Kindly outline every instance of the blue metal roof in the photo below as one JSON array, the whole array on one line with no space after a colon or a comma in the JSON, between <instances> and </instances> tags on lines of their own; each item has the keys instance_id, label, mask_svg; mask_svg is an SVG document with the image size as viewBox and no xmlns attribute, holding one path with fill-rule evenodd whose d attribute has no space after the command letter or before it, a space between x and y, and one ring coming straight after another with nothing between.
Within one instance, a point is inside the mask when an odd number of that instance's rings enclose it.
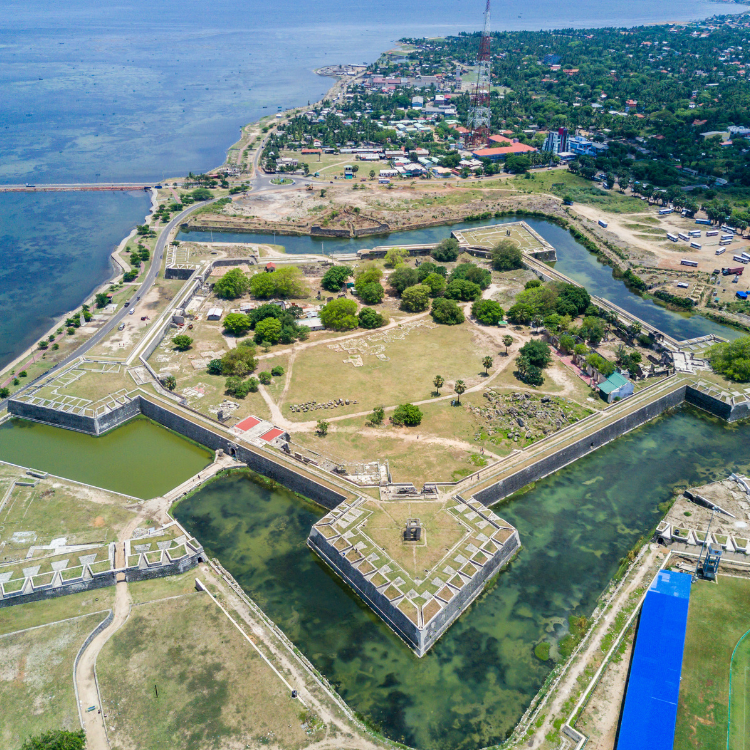
<instances>
[{"instance_id":1,"label":"blue metal roof","mask_svg":"<svg viewBox=\"0 0 750 750\"><path fill-rule=\"evenodd\" d=\"M631 666L617 746L617 750L672 750L673 745L691 582L691 574L660 571L649 588L643 604Z\"/></svg>"}]
</instances>

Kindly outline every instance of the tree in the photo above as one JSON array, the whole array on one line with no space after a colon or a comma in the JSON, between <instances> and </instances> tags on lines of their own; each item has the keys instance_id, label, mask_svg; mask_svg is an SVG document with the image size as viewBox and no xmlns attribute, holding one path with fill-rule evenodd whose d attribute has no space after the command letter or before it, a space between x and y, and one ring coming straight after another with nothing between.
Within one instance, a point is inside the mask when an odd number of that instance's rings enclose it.
<instances>
[{"instance_id":1,"label":"tree","mask_svg":"<svg viewBox=\"0 0 750 750\"><path fill-rule=\"evenodd\" d=\"M322 420L318 420L316 427L316 432L319 436L323 437L327 435L329 427L329 423L327 421L320 419Z\"/></svg>"},{"instance_id":2,"label":"tree","mask_svg":"<svg viewBox=\"0 0 750 750\"><path fill-rule=\"evenodd\" d=\"M242 377L253 371L257 365L255 358L255 347L251 341L246 340L241 342L239 346L226 353L221 359L221 374L228 376L238 376Z\"/></svg>"},{"instance_id":3,"label":"tree","mask_svg":"<svg viewBox=\"0 0 750 750\"><path fill-rule=\"evenodd\" d=\"M585 288L571 284L559 284L556 305L556 310L559 314L563 315L567 314L573 317L585 312L592 302L589 294Z\"/></svg>"},{"instance_id":4,"label":"tree","mask_svg":"<svg viewBox=\"0 0 750 750\"><path fill-rule=\"evenodd\" d=\"M458 278L452 281L448 284L445 290L445 297L462 301L470 301L478 299L481 295L481 289L477 283Z\"/></svg>"},{"instance_id":5,"label":"tree","mask_svg":"<svg viewBox=\"0 0 750 750\"><path fill-rule=\"evenodd\" d=\"M524 345L519 351L520 355L526 357L531 365L535 366L541 369L547 368L551 361L551 351L550 347L546 342L539 340L531 340Z\"/></svg>"},{"instance_id":6,"label":"tree","mask_svg":"<svg viewBox=\"0 0 750 750\"><path fill-rule=\"evenodd\" d=\"M393 271L388 278L388 283L400 296L406 288L413 286L419 283L419 275L416 269L407 266L403 266Z\"/></svg>"},{"instance_id":7,"label":"tree","mask_svg":"<svg viewBox=\"0 0 750 750\"><path fill-rule=\"evenodd\" d=\"M466 386L463 380L460 379L455 382L454 389L458 397L457 401L460 405L460 397L466 390Z\"/></svg>"},{"instance_id":8,"label":"tree","mask_svg":"<svg viewBox=\"0 0 750 750\"><path fill-rule=\"evenodd\" d=\"M373 409L373 411L368 420L368 423L372 426L376 426L381 425L383 421L385 416L385 410L383 406L378 406Z\"/></svg>"},{"instance_id":9,"label":"tree","mask_svg":"<svg viewBox=\"0 0 750 750\"><path fill-rule=\"evenodd\" d=\"M344 298L340 298L330 301L325 305L320 314L321 321L326 328L339 331L350 330L356 328L358 324L357 311L357 305L355 301Z\"/></svg>"},{"instance_id":10,"label":"tree","mask_svg":"<svg viewBox=\"0 0 750 750\"><path fill-rule=\"evenodd\" d=\"M575 345L575 338L571 334L565 333L560 336L559 341L559 345L561 350L566 353L570 353L573 352Z\"/></svg>"},{"instance_id":11,"label":"tree","mask_svg":"<svg viewBox=\"0 0 750 750\"><path fill-rule=\"evenodd\" d=\"M440 242L431 252L432 257L439 262L453 262L458 258L459 252L459 246L458 242L455 238L451 237Z\"/></svg>"},{"instance_id":12,"label":"tree","mask_svg":"<svg viewBox=\"0 0 750 750\"><path fill-rule=\"evenodd\" d=\"M288 266L266 275L271 277L274 284L275 295L281 298L286 299L294 297L306 297L308 292L306 285L303 280L303 275L299 268L292 266Z\"/></svg>"},{"instance_id":13,"label":"tree","mask_svg":"<svg viewBox=\"0 0 750 750\"><path fill-rule=\"evenodd\" d=\"M505 161L505 170L511 173L520 174L528 171L528 170L532 165L531 161L528 156L521 154L509 154Z\"/></svg>"},{"instance_id":14,"label":"tree","mask_svg":"<svg viewBox=\"0 0 750 750\"><path fill-rule=\"evenodd\" d=\"M595 346L604 338L605 330L605 325L603 320L598 317L588 316L583 319L582 325L579 331L579 335Z\"/></svg>"},{"instance_id":15,"label":"tree","mask_svg":"<svg viewBox=\"0 0 750 750\"><path fill-rule=\"evenodd\" d=\"M521 325L528 325L533 319L536 314L534 307L527 303L520 302L513 305L507 312L507 318L510 323Z\"/></svg>"},{"instance_id":16,"label":"tree","mask_svg":"<svg viewBox=\"0 0 750 750\"><path fill-rule=\"evenodd\" d=\"M542 368L536 365L532 364L527 356L520 354L516 361L517 369L515 373L516 377L523 382L531 385L538 386L542 385L544 381Z\"/></svg>"},{"instance_id":17,"label":"tree","mask_svg":"<svg viewBox=\"0 0 750 750\"><path fill-rule=\"evenodd\" d=\"M376 281L362 285L358 291L360 299L364 304L370 305L379 304L384 298L385 291L382 285Z\"/></svg>"},{"instance_id":18,"label":"tree","mask_svg":"<svg viewBox=\"0 0 750 750\"><path fill-rule=\"evenodd\" d=\"M271 372L267 371L261 371L258 376L260 383L264 385L269 385L272 381L272 376Z\"/></svg>"},{"instance_id":19,"label":"tree","mask_svg":"<svg viewBox=\"0 0 750 750\"><path fill-rule=\"evenodd\" d=\"M276 292L276 285L273 277L274 273L267 273L261 272L253 276L250 280L250 291L256 298L263 299L268 299L274 297Z\"/></svg>"},{"instance_id":20,"label":"tree","mask_svg":"<svg viewBox=\"0 0 750 750\"><path fill-rule=\"evenodd\" d=\"M222 375L222 359L211 359L207 367L208 374L217 375Z\"/></svg>"},{"instance_id":21,"label":"tree","mask_svg":"<svg viewBox=\"0 0 750 750\"><path fill-rule=\"evenodd\" d=\"M256 343L268 342L272 344L278 343L282 332L282 324L279 319L270 317L256 323L254 339Z\"/></svg>"},{"instance_id":22,"label":"tree","mask_svg":"<svg viewBox=\"0 0 750 750\"><path fill-rule=\"evenodd\" d=\"M440 389L444 384L444 379L441 375L436 375L433 380L433 385L435 386L437 395L440 396Z\"/></svg>"},{"instance_id":23,"label":"tree","mask_svg":"<svg viewBox=\"0 0 750 750\"><path fill-rule=\"evenodd\" d=\"M172 375L166 375L161 381L165 388L166 388L170 391L174 391L176 387L176 378Z\"/></svg>"},{"instance_id":24,"label":"tree","mask_svg":"<svg viewBox=\"0 0 750 750\"><path fill-rule=\"evenodd\" d=\"M334 265L325 272L320 285L325 289L332 292L338 292L345 283L347 278L353 275L352 269L347 266L341 265Z\"/></svg>"},{"instance_id":25,"label":"tree","mask_svg":"<svg viewBox=\"0 0 750 750\"><path fill-rule=\"evenodd\" d=\"M399 405L391 418L391 422L397 426L416 426L421 423L423 415L422 411L415 405L408 403Z\"/></svg>"},{"instance_id":26,"label":"tree","mask_svg":"<svg viewBox=\"0 0 750 750\"><path fill-rule=\"evenodd\" d=\"M384 325L386 321L383 315L382 315L372 308L368 307L364 307L359 311L358 316L359 326L365 329L373 329L378 328Z\"/></svg>"},{"instance_id":27,"label":"tree","mask_svg":"<svg viewBox=\"0 0 750 750\"><path fill-rule=\"evenodd\" d=\"M369 173L369 176L372 181L376 175L376 173L374 169L371 169Z\"/></svg>"},{"instance_id":28,"label":"tree","mask_svg":"<svg viewBox=\"0 0 750 750\"><path fill-rule=\"evenodd\" d=\"M213 196L209 189L203 187L199 187L201 188L194 189L190 194L194 201L203 201L211 199Z\"/></svg>"},{"instance_id":29,"label":"tree","mask_svg":"<svg viewBox=\"0 0 750 750\"><path fill-rule=\"evenodd\" d=\"M421 282L430 288L430 296L437 297L443 294L447 286L445 278L441 275L437 273L429 273Z\"/></svg>"},{"instance_id":30,"label":"tree","mask_svg":"<svg viewBox=\"0 0 750 750\"><path fill-rule=\"evenodd\" d=\"M512 345L513 344L513 340L512 336L506 334L506 335L503 336L503 343L506 348L506 349L505 353L507 357L508 351L508 347Z\"/></svg>"},{"instance_id":31,"label":"tree","mask_svg":"<svg viewBox=\"0 0 750 750\"><path fill-rule=\"evenodd\" d=\"M418 284L407 288L403 291L401 299L401 309L406 311L415 313L424 311L428 308L430 288L422 284Z\"/></svg>"},{"instance_id":32,"label":"tree","mask_svg":"<svg viewBox=\"0 0 750 750\"><path fill-rule=\"evenodd\" d=\"M276 377L284 375L285 370L283 366L278 365L273 367L271 371L271 375Z\"/></svg>"},{"instance_id":33,"label":"tree","mask_svg":"<svg viewBox=\"0 0 750 750\"><path fill-rule=\"evenodd\" d=\"M180 334L173 337L172 341L175 347L179 351L184 351L189 350L194 340L189 336L185 334Z\"/></svg>"},{"instance_id":34,"label":"tree","mask_svg":"<svg viewBox=\"0 0 750 750\"><path fill-rule=\"evenodd\" d=\"M226 299L235 299L245 294L250 287L250 281L241 269L235 268L228 272L215 283L213 288L214 294L218 297Z\"/></svg>"},{"instance_id":35,"label":"tree","mask_svg":"<svg viewBox=\"0 0 750 750\"><path fill-rule=\"evenodd\" d=\"M384 265L388 268L395 268L403 263L408 256L408 251L402 248L392 247L386 252Z\"/></svg>"},{"instance_id":36,"label":"tree","mask_svg":"<svg viewBox=\"0 0 750 750\"><path fill-rule=\"evenodd\" d=\"M487 269L482 268L472 263L460 263L453 271L450 277L450 281L457 279L464 279L472 282L476 284L483 290L487 289L491 282L491 272Z\"/></svg>"},{"instance_id":37,"label":"tree","mask_svg":"<svg viewBox=\"0 0 750 750\"><path fill-rule=\"evenodd\" d=\"M39 349L46 350L49 346L49 342L46 340L42 340L38 342L38 345Z\"/></svg>"},{"instance_id":38,"label":"tree","mask_svg":"<svg viewBox=\"0 0 750 750\"><path fill-rule=\"evenodd\" d=\"M498 271L508 271L521 268L523 267L523 255L521 249L511 240L507 239L499 242L493 249L491 253L492 267Z\"/></svg>"},{"instance_id":39,"label":"tree","mask_svg":"<svg viewBox=\"0 0 750 750\"><path fill-rule=\"evenodd\" d=\"M497 301L486 299L478 299L473 304L471 310L474 317L477 321L484 325L497 325L503 318L505 312Z\"/></svg>"},{"instance_id":40,"label":"tree","mask_svg":"<svg viewBox=\"0 0 750 750\"><path fill-rule=\"evenodd\" d=\"M86 743L86 739L84 730L71 731L61 730L50 730L37 735L26 738L21 746L21 750L84 750Z\"/></svg>"},{"instance_id":41,"label":"tree","mask_svg":"<svg viewBox=\"0 0 750 750\"><path fill-rule=\"evenodd\" d=\"M492 365L493 363L493 359L489 356L485 356L482 361L482 364L485 369L485 373L488 377L489 373L489 369Z\"/></svg>"},{"instance_id":42,"label":"tree","mask_svg":"<svg viewBox=\"0 0 750 750\"><path fill-rule=\"evenodd\" d=\"M230 313L223 319L223 327L225 331L235 336L240 337L246 335L252 325L250 317L243 313Z\"/></svg>"},{"instance_id":43,"label":"tree","mask_svg":"<svg viewBox=\"0 0 750 750\"><path fill-rule=\"evenodd\" d=\"M95 303L97 308L102 308L109 304L109 295L105 292L100 292L95 295Z\"/></svg>"},{"instance_id":44,"label":"tree","mask_svg":"<svg viewBox=\"0 0 750 750\"><path fill-rule=\"evenodd\" d=\"M0 387L0 399L4 399L9 397L10 393L10 389L6 387Z\"/></svg>"},{"instance_id":45,"label":"tree","mask_svg":"<svg viewBox=\"0 0 750 750\"><path fill-rule=\"evenodd\" d=\"M431 310L431 315L434 321L439 324L450 325L457 325L463 323L465 319L464 315L461 309L455 301L447 298L438 298L433 300Z\"/></svg>"},{"instance_id":46,"label":"tree","mask_svg":"<svg viewBox=\"0 0 750 750\"><path fill-rule=\"evenodd\" d=\"M707 349L706 356L713 370L730 380L738 382L750 382L750 336L744 336L728 343L718 343Z\"/></svg>"}]
</instances>

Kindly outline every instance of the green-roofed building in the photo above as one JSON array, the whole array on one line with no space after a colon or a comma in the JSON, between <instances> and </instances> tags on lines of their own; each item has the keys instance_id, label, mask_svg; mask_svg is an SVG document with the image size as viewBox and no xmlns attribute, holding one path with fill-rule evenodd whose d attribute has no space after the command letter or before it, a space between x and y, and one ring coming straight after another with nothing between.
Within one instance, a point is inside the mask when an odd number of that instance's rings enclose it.
<instances>
[{"instance_id":1,"label":"green-roofed building","mask_svg":"<svg viewBox=\"0 0 750 750\"><path fill-rule=\"evenodd\" d=\"M618 399L623 399L634 394L634 386L632 382L616 371L604 381L599 384L600 393L603 399L609 403L611 403Z\"/></svg>"}]
</instances>

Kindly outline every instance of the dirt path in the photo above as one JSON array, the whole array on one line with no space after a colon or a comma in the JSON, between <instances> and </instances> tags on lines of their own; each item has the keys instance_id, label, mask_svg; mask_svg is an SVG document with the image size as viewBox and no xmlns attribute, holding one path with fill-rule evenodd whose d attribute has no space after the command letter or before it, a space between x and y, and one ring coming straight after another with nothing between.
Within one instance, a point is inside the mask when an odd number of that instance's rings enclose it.
<instances>
[{"instance_id":1,"label":"dirt path","mask_svg":"<svg viewBox=\"0 0 750 750\"><path fill-rule=\"evenodd\" d=\"M116 583L115 601L113 609L114 616L112 622L94 638L84 652L77 666L75 677L83 719L83 725L86 735L86 745L89 750L109 750L109 743L104 723L103 709L100 702L95 670L96 660L101 650L109 639L126 621L130 612L131 599L125 580ZM86 711L91 706L97 706L97 711ZM123 547L122 543L118 543L118 547Z\"/></svg>"}]
</instances>

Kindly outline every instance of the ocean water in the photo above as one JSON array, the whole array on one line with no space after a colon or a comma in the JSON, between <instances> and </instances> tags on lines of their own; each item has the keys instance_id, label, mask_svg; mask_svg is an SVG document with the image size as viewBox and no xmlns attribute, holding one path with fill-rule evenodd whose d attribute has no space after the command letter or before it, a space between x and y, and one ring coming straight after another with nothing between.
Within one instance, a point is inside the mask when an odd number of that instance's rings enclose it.
<instances>
[{"instance_id":1,"label":"ocean water","mask_svg":"<svg viewBox=\"0 0 750 750\"><path fill-rule=\"evenodd\" d=\"M57 318L75 307L112 274L110 254L136 223L141 223L150 206L150 196L141 191L122 193L41 193L33 195L14 193L0 193L0 307L0 368L7 364L49 330Z\"/></svg>"},{"instance_id":2,"label":"ocean water","mask_svg":"<svg viewBox=\"0 0 750 750\"><path fill-rule=\"evenodd\" d=\"M67 182L156 180L209 169L222 162L227 147L237 140L241 126L266 114L319 99L332 82L311 71L326 64L371 62L403 36L437 36L479 29L485 4L480 0L421 0L405 4L391 0L360 3L337 0L260 2L171 0L104 3L93 0L69 0L63 4L46 0L3 2L0 30L0 184ZM105 197L70 193L50 199L34 193L0 197L0 260L11 258L24 277L22 296L2 285L4 311L10 306L13 323L0 328L0 367L40 336L50 316L74 307L99 282L113 244L146 214L142 203L122 194ZM583 0L574 7L548 0L530 6L522 0L508 0L493 4L493 29L520 29L621 26L696 19L742 11L741 6L695 0L670 0L656 5L648 0ZM59 264L44 259L76 258L62 277ZM24 262L35 270L24 275Z\"/></svg>"},{"instance_id":3,"label":"ocean water","mask_svg":"<svg viewBox=\"0 0 750 750\"><path fill-rule=\"evenodd\" d=\"M426 656L419 660L305 544L309 528L325 512L282 488L270 491L243 477L229 477L208 485L176 506L175 516L203 543L209 556L215 556L337 689L349 705L390 738L424 750L471 750L499 743L508 735L549 673L552 665L534 657L533 647L543 639L556 645L567 632L569 616L588 616L628 550L659 521L659 504L670 499L675 488L712 481L747 466L750 434L746 427L727 424L687 407L628 434L538 483L495 510L518 528L523 547L519 555L453 625Z\"/></svg>"}]
</instances>

